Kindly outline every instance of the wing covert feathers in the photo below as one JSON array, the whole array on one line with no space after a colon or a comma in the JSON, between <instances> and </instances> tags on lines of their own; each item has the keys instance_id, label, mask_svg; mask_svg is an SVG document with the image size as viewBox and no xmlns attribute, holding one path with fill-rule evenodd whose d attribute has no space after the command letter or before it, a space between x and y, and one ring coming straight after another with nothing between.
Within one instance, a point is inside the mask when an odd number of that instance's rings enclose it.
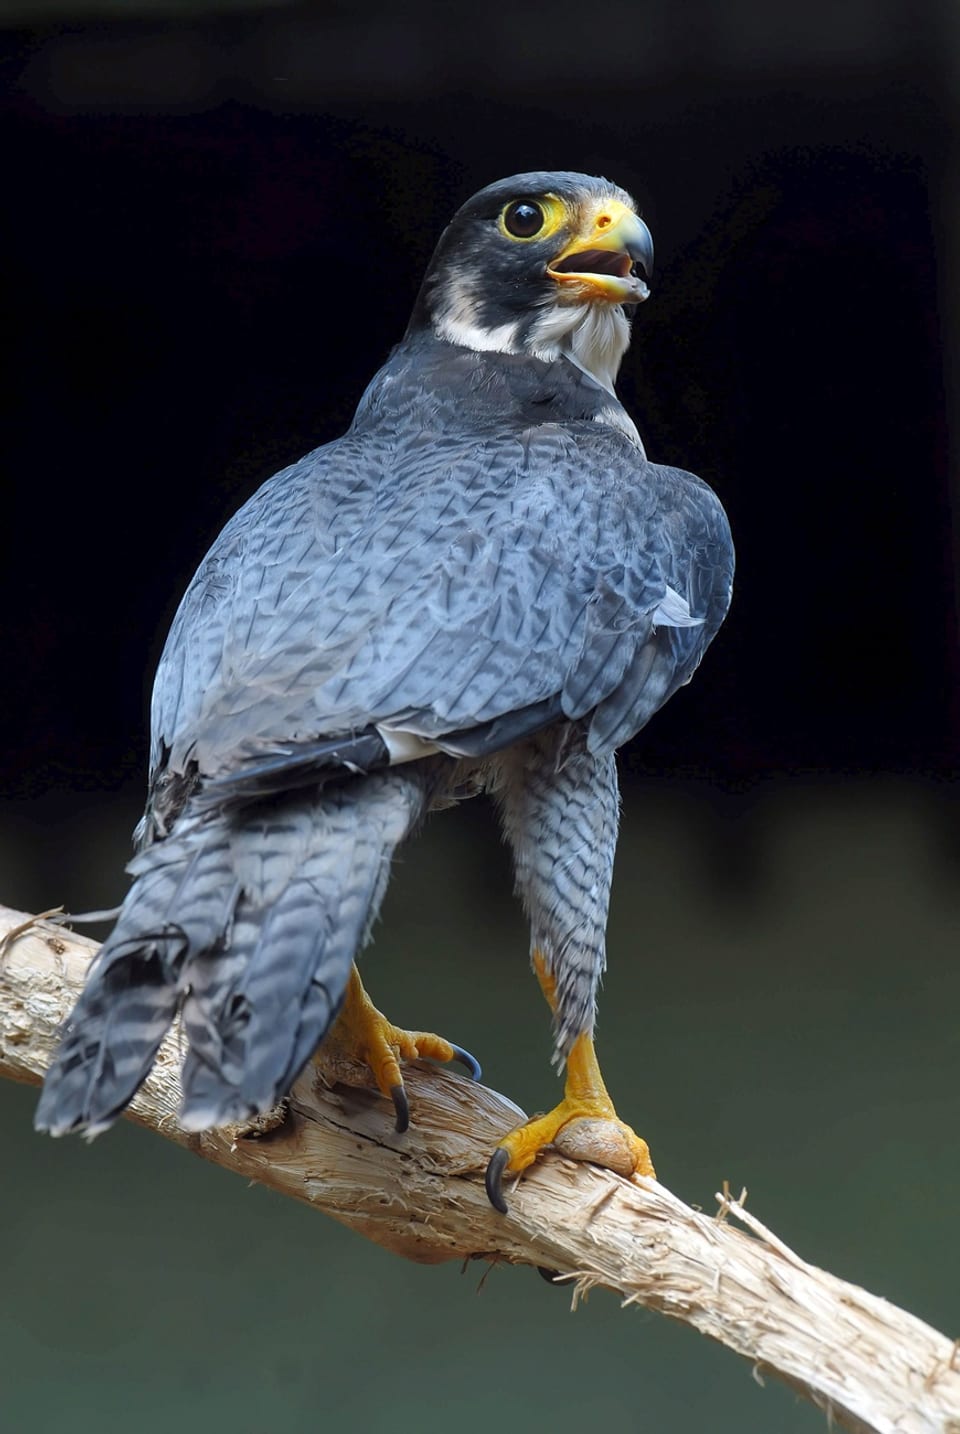
<instances>
[{"instance_id":1,"label":"wing covert feathers","mask_svg":"<svg viewBox=\"0 0 960 1434\"><path fill-rule=\"evenodd\" d=\"M187 591L164 651L154 695L154 773L165 750L175 773L194 760L205 780L243 781L243 767L282 746L302 744L317 768L334 771L336 755L368 772L384 760L370 734L380 728L413 734L444 748L446 734L456 734L466 753L473 728L485 754L496 732L509 746L511 718L562 698L562 715L578 721L613 699L620 718L600 721L610 734L632 736L698 664L728 606L733 558L723 508L706 486L687 472L654 465L618 430L575 413L590 398L570 365L512 366L508 384L551 386L557 401L533 422L527 411L512 416L501 355L473 355L452 369L450 345L400 347L374 382L384 410L362 407L352 431L269 480L228 524ZM647 670L638 655L659 632L682 632L682 643L660 643L652 687L631 710L621 689L627 674ZM495 417L471 412L494 395L505 405ZM676 682L662 668L676 660Z\"/></svg>"}]
</instances>

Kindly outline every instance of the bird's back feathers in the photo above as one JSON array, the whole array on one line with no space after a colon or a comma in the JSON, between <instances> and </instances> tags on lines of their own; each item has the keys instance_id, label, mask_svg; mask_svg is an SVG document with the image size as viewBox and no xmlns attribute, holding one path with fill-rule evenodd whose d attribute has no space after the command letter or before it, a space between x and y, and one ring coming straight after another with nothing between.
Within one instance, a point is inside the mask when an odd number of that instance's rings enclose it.
<instances>
[{"instance_id":1,"label":"bird's back feathers","mask_svg":"<svg viewBox=\"0 0 960 1434\"><path fill-rule=\"evenodd\" d=\"M286 748L351 740L377 726L413 733L444 746L446 736L499 726L509 746L514 713L556 703L562 716L596 722L592 745L607 750L634 734L695 668L727 609L733 553L722 507L709 489L689 473L653 465L622 430L604 421L612 399L565 360L539 364L502 355L463 354L423 336L399 349L371 387L350 433L270 480L225 529L187 593L165 648L154 694L154 768L164 759L175 772L194 759L207 777L237 778L245 764L269 758L279 739ZM652 681L645 695L635 683L645 672ZM602 715L607 700L616 707L616 719Z\"/></svg>"}]
</instances>

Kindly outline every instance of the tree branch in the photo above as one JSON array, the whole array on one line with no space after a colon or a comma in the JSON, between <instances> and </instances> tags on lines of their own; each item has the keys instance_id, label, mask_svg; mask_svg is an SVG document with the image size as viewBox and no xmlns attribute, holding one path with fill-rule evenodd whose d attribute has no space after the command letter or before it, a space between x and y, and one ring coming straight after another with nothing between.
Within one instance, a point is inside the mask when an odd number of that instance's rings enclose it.
<instances>
[{"instance_id":1,"label":"tree branch","mask_svg":"<svg viewBox=\"0 0 960 1434\"><path fill-rule=\"evenodd\" d=\"M393 1252L421 1262L471 1258L498 1259L556 1269L573 1284L573 1301L594 1285L613 1289L622 1299L679 1319L752 1361L756 1371L776 1374L850 1430L897 1434L960 1434L960 1345L882 1299L804 1262L731 1197L723 1198L715 1218L696 1212L655 1181L625 1178L554 1154L542 1160L510 1194L510 1216L498 1215L487 1202L481 1177L491 1148L522 1116L503 1096L443 1069L414 1063L405 1070L413 1123L403 1137L393 1132L393 1107L375 1092L338 1085L328 1089L312 1066L293 1090L284 1116L258 1125L192 1136L177 1129L179 1032L165 1041L155 1068L130 1108L129 1117L214 1162L328 1213ZM0 1075L38 1085L55 1049L58 1028L76 999L97 943L0 906ZM749 1234L730 1227L729 1215L746 1224Z\"/></svg>"}]
</instances>

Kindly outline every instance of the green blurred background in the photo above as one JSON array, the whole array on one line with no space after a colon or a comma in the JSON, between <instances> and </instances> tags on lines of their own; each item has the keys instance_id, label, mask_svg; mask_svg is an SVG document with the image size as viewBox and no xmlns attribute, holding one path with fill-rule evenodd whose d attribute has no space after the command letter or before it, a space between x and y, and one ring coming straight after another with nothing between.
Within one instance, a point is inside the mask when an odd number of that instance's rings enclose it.
<instances>
[{"instance_id":1,"label":"green blurred background","mask_svg":"<svg viewBox=\"0 0 960 1434\"><path fill-rule=\"evenodd\" d=\"M750 1188L749 1206L807 1259L889 1298L954 1336L960 1327L956 1202L960 1173L957 1127L958 893L955 856L942 843L943 794L882 779L773 790L731 821L706 789L635 788L624 816L599 1033L600 1056L620 1109L649 1138L662 1180L709 1212L723 1180ZM4 1244L0 1355L3 1429L162 1433L168 1430L301 1431L338 1427L431 1434L547 1426L564 1434L591 1427L803 1431L823 1427L823 1416L769 1379L761 1390L746 1364L686 1329L595 1292L578 1313L529 1269L408 1265L307 1209L220 1171L139 1130L122 1126L93 1144L42 1141L30 1132L33 1092L6 1084L0 1090L6 1157L0 1207ZM532 1111L553 1102L547 1018L526 966L523 919L505 900L510 875L487 812L478 803L436 817L402 857L365 970L374 993L395 1019L447 1031L484 1059L486 1080ZM38 883L22 848L0 851L13 891L43 901L118 894L122 883L102 875L102 814L90 811L64 834L61 873ZM748 880L732 892L716 870L712 841L742 844L754 853Z\"/></svg>"},{"instance_id":2,"label":"green blurred background","mask_svg":"<svg viewBox=\"0 0 960 1434\"><path fill-rule=\"evenodd\" d=\"M599 1028L600 1057L620 1110L649 1139L661 1179L708 1212L724 1179L801 1255L960 1335L958 962L956 543L949 461L957 376L959 11L935 0L784 3L644 0L489 7L369 4L3 0L0 41L8 225L0 234L0 264L13 365L0 562L0 899L24 909L105 907L120 899L146 762L144 696L182 587L225 519L268 473L343 430L366 381L400 334L436 234L456 204L494 177L545 164L604 172L636 191L656 239L659 269L619 386L655 459L693 468L716 486L730 512L741 564L733 613L697 678L622 756L625 808ZM529 1270L411 1266L311 1212L124 1125L90 1146L32 1135L33 1092L0 1083L5 1160L0 1190L0 1434L312 1431L333 1428L425 1434L547 1427L800 1434L825 1426L822 1414L688 1330L595 1293L579 1312ZM374 996L396 1021L440 1029L478 1054L489 1082L531 1111L556 1099L547 1016L526 965L527 938L491 810L479 801L434 818L401 858L365 969Z\"/></svg>"}]
</instances>

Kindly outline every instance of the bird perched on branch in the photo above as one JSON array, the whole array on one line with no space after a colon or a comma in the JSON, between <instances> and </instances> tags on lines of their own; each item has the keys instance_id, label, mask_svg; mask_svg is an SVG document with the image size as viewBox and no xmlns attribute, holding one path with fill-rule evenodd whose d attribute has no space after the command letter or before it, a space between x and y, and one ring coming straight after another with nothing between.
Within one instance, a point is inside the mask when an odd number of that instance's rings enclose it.
<instances>
[{"instance_id":1,"label":"bird perched on branch","mask_svg":"<svg viewBox=\"0 0 960 1434\"><path fill-rule=\"evenodd\" d=\"M484 788L497 800L531 930L532 963L553 1015L556 1058L566 1066L565 1095L555 1109L510 1133L492 1154L486 1182L493 1203L503 1210L502 1176L525 1169L564 1128L585 1117L618 1120L597 1066L592 1037L618 823L616 753L692 675L729 607L734 557L726 517L714 493L692 474L648 462L635 426L615 396L614 381L629 340L628 310L648 297L652 237L622 188L576 172L517 175L484 188L459 210L437 245L404 338L364 393L348 433L271 478L227 524L188 587L167 640L153 690L151 776L129 893L65 1032L36 1114L38 1129L102 1131L132 1099L177 1013L186 1036L181 1124L192 1131L247 1120L276 1106L318 1046L362 1061L407 1124L401 1060L418 1055L477 1064L443 1037L397 1029L370 1003L354 964L380 908L394 851L432 809ZM618 1121L636 1171L653 1173L645 1142Z\"/></svg>"}]
</instances>

